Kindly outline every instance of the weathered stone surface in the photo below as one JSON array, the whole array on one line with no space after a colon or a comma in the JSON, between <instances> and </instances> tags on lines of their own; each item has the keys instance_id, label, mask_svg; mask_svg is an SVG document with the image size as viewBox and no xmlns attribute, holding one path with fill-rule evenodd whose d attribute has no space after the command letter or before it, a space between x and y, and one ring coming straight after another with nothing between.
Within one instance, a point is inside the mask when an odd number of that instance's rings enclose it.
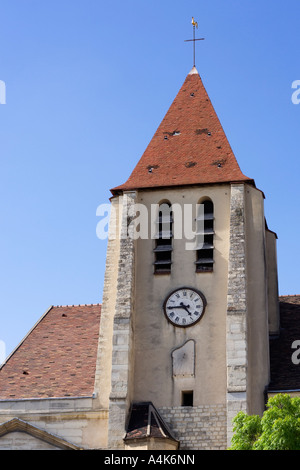
<instances>
[{"instance_id":1,"label":"weathered stone surface","mask_svg":"<svg viewBox=\"0 0 300 470\"><path fill-rule=\"evenodd\" d=\"M230 248L229 253L228 276L227 317L227 339L226 343L227 361L227 422L228 444L232 435L232 419L239 410L246 410L247 363L247 290L246 267L245 226L245 197L243 184L232 184L231 189L230 222ZM236 393L233 400L232 393Z\"/></svg>"},{"instance_id":2,"label":"weathered stone surface","mask_svg":"<svg viewBox=\"0 0 300 470\"><path fill-rule=\"evenodd\" d=\"M131 221L128 216L135 202L136 192L127 192L123 196L120 249L118 267L117 295L114 313L112 363L111 388L109 406L109 422L108 447L116 449L124 447L123 439L125 430L126 417L130 404L130 389L131 373L133 365L132 331L133 325L135 274L135 243L133 238L128 235L128 227Z\"/></svg>"},{"instance_id":3,"label":"weathered stone surface","mask_svg":"<svg viewBox=\"0 0 300 470\"><path fill-rule=\"evenodd\" d=\"M195 344L194 340L189 340L181 346L172 351L172 366L173 376L176 377L182 376L183 377L194 376L195 372Z\"/></svg>"}]
</instances>

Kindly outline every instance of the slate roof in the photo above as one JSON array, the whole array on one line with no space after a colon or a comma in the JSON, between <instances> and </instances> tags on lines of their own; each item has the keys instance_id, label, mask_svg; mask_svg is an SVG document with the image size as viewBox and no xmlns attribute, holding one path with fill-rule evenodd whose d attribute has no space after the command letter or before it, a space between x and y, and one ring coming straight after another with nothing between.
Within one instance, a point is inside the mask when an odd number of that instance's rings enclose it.
<instances>
[{"instance_id":1,"label":"slate roof","mask_svg":"<svg viewBox=\"0 0 300 470\"><path fill-rule=\"evenodd\" d=\"M126 183L111 190L114 195L126 190L184 185L232 182L247 182L254 185L254 180L247 177L242 173L219 120L210 100L197 70L193 68L186 78L176 97L145 151Z\"/></svg>"},{"instance_id":2,"label":"slate roof","mask_svg":"<svg viewBox=\"0 0 300 470\"><path fill-rule=\"evenodd\" d=\"M300 295L291 295L289 296L282 296L279 298L280 304L280 331L278 336L270 339L270 367L271 377L268 392L300 390L300 364L294 364L292 360L292 356L300 347L292 348L293 341L300 341ZM297 357L300 358L300 353Z\"/></svg>"},{"instance_id":3,"label":"slate roof","mask_svg":"<svg viewBox=\"0 0 300 470\"><path fill-rule=\"evenodd\" d=\"M101 311L101 304L93 305L65 306L51 307L37 323L0 369L0 399L42 398L55 397L73 397L92 396L94 389L94 383Z\"/></svg>"},{"instance_id":4,"label":"slate roof","mask_svg":"<svg viewBox=\"0 0 300 470\"><path fill-rule=\"evenodd\" d=\"M168 438L176 441L170 430L157 410L154 406L152 402L138 402L132 404L129 416L129 420L125 437L125 441L133 439L158 438Z\"/></svg>"}]
</instances>

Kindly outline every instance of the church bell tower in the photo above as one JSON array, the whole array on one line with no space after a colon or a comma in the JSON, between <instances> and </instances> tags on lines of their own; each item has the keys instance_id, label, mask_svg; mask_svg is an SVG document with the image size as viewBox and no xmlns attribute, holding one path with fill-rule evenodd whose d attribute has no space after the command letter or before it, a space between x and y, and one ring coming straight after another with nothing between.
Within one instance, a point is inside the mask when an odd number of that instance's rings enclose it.
<instances>
[{"instance_id":1,"label":"church bell tower","mask_svg":"<svg viewBox=\"0 0 300 470\"><path fill-rule=\"evenodd\" d=\"M264 193L255 187L255 181L242 173L197 70L193 67L144 153L126 182L112 189L112 206L101 317L97 390L102 407L109 409L108 430L108 449L227 449L232 433L232 419L239 410L261 414L264 407L264 392L269 380L269 332L277 317L276 235L267 228L264 213Z\"/></svg>"}]
</instances>

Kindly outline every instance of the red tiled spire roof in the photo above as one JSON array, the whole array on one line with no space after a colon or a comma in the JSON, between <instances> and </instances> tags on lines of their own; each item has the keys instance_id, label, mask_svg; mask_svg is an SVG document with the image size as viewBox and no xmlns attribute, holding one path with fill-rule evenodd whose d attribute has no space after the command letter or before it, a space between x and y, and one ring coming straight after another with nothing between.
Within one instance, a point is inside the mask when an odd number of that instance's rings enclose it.
<instances>
[{"instance_id":1,"label":"red tiled spire roof","mask_svg":"<svg viewBox=\"0 0 300 470\"><path fill-rule=\"evenodd\" d=\"M111 190L113 194L126 190L198 184L205 184L231 182L247 182L254 185L254 180L247 177L242 173L218 118L205 89L195 66L188 75L176 97L141 158L126 183Z\"/></svg>"},{"instance_id":2,"label":"red tiled spire roof","mask_svg":"<svg viewBox=\"0 0 300 470\"><path fill-rule=\"evenodd\" d=\"M0 371L0 399L14 399L60 397L73 397L92 396L94 389L94 384L101 309L101 305L87 305L51 307L25 338L8 359Z\"/></svg>"}]
</instances>

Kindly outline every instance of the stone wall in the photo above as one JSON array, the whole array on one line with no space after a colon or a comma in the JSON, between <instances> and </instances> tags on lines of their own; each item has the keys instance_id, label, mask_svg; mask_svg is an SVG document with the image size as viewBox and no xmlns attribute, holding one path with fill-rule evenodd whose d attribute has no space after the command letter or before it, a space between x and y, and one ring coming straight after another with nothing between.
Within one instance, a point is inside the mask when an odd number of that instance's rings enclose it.
<instances>
[{"instance_id":1,"label":"stone wall","mask_svg":"<svg viewBox=\"0 0 300 470\"><path fill-rule=\"evenodd\" d=\"M134 362L133 355L133 325L135 278L135 246L133 237L128 234L132 219L130 215L133 211L136 196L136 192L125 192L123 196L120 248L118 267L117 295L115 311L110 314L114 315L113 334L112 364L111 375L111 388L109 408L109 418L108 447L113 449L124 448L124 444L123 439L125 431L126 421L130 405L132 388L133 366Z\"/></svg>"},{"instance_id":2,"label":"stone wall","mask_svg":"<svg viewBox=\"0 0 300 470\"><path fill-rule=\"evenodd\" d=\"M239 410L246 411L247 405L246 387L247 385L247 296L246 261L245 204L245 189L243 184L232 184L231 189L230 220L230 242L228 272L227 320L227 337L226 346L227 368L227 427L228 444L229 446L232 435L232 420Z\"/></svg>"},{"instance_id":3,"label":"stone wall","mask_svg":"<svg viewBox=\"0 0 300 470\"><path fill-rule=\"evenodd\" d=\"M10 400L0 400L0 425L16 418L47 433L52 434L75 445L85 449L100 449L106 447L108 415L108 410L98 410L96 400L91 397L84 398L65 398ZM33 448L39 449L41 445L39 440L30 438L26 432L20 433L10 432L0 437L0 449L6 448L9 444L13 449L16 444L20 448L24 448L28 445L30 449ZM23 436L24 439L19 439Z\"/></svg>"},{"instance_id":4,"label":"stone wall","mask_svg":"<svg viewBox=\"0 0 300 470\"><path fill-rule=\"evenodd\" d=\"M38 439L23 432L12 432L0 438L0 447L1 451L4 450L60 450L59 448L48 443L44 441Z\"/></svg>"},{"instance_id":5,"label":"stone wall","mask_svg":"<svg viewBox=\"0 0 300 470\"><path fill-rule=\"evenodd\" d=\"M165 421L176 439L180 440L180 450L225 450L227 446L226 427L227 427L226 412L226 405L220 404L218 405L206 405L191 407L162 407L158 410Z\"/></svg>"},{"instance_id":6,"label":"stone wall","mask_svg":"<svg viewBox=\"0 0 300 470\"><path fill-rule=\"evenodd\" d=\"M109 227L109 235L107 247L105 274L101 312L101 316L95 378L95 386L94 393L99 403L99 407L108 410L109 406L109 398L111 387L112 340L114 315L117 293L118 266L120 247L119 233L120 229L120 213L122 209L121 198L114 198L110 201L112 206L111 211Z\"/></svg>"}]
</instances>

